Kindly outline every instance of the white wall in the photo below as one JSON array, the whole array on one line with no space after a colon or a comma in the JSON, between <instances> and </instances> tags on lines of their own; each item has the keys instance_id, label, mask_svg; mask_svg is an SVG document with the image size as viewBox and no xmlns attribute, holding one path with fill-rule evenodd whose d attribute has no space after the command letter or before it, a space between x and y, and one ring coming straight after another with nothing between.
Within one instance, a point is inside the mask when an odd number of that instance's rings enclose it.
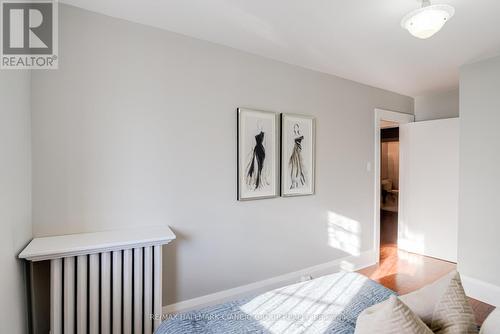
<instances>
[{"instance_id":1,"label":"white wall","mask_svg":"<svg viewBox=\"0 0 500 334\"><path fill-rule=\"evenodd\" d=\"M21 333L27 333L27 308L26 301L24 268L17 257L20 251L29 241L32 235L31 214L31 145L30 122L30 73L23 71L0 71L0 225L2 229L0 236L0 267L2 272L0 276L0 333L16 334Z\"/></svg>"},{"instance_id":2,"label":"white wall","mask_svg":"<svg viewBox=\"0 0 500 334\"><path fill-rule=\"evenodd\" d=\"M373 249L373 171L367 172L367 162L374 162L374 107L413 113L413 99L346 80L259 57L206 42L61 5L60 70L33 72L33 196L34 232L36 236L165 224L172 226L180 239L166 248L164 302L168 304L272 277ZM317 118L316 196L240 202L236 201L236 107L250 107L273 111L309 114ZM346 219L358 225L355 245L333 247L331 219Z\"/></svg>"},{"instance_id":3,"label":"white wall","mask_svg":"<svg viewBox=\"0 0 500 334\"><path fill-rule=\"evenodd\" d=\"M500 122L500 57L498 57L462 67L460 73L460 107L461 111L460 122L460 199L459 222L459 268L462 274L497 286L497 292L500 292L500 268L499 264L500 244L499 240L500 232L499 212L500 202L500 179L499 175L500 155L500 140L498 126ZM497 295L497 305L500 305L500 295Z\"/></svg>"},{"instance_id":4,"label":"white wall","mask_svg":"<svg viewBox=\"0 0 500 334\"><path fill-rule=\"evenodd\" d=\"M408 251L454 262L457 261L458 198L459 160L459 122L458 118L404 124L400 126L400 201L398 243L400 248Z\"/></svg>"},{"instance_id":5,"label":"white wall","mask_svg":"<svg viewBox=\"0 0 500 334\"><path fill-rule=\"evenodd\" d=\"M454 89L454 90L415 97L415 117L416 121L452 118L459 117L459 89Z\"/></svg>"}]
</instances>

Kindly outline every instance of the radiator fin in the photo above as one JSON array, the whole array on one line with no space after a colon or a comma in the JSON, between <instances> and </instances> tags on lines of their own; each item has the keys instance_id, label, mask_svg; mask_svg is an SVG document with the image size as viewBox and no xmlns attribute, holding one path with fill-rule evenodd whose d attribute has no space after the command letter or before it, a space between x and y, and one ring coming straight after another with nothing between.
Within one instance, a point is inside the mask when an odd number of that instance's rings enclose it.
<instances>
[{"instance_id":1,"label":"radiator fin","mask_svg":"<svg viewBox=\"0 0 500 334\"><path fill-rule=\"evenodd\" d=\"M63 325L64 333L73 333L76 327L75 316L76 315L75 310L76 302L75 298L76 296L75 289L76 284L75 269L75 257L64 258L63 267Z\"/></svg>"},{"instance_id":2,"label":"radiator fin","mask_svg":"<svg viewBox=\"0 0 500 334\"><path fill-rule=\"evenodd\" d=\"M122 272L122 251L114 251L112 254L112 326L113 334L121 334L122 332Z\"/></svg>"},{"instance_id":3,"label":"radiator fin","mask_svg":"<svg viewBox=\"0 0 500 334\"><path fill-rule=\"evenodd\" d=\"M99 270L99 254L90 254L89 257L89 334L99 334ZM69 334L68 332L63 334Z\"/></svg>"},{"instance_id":4,"label":"radiator fin","mask_svg":"<svg viewBox=\"0 0 500 334\"><path fill-rule=\"evenodd\" d=\"M161 309L161 246L149 246L140 248L117 250L112 251L51 260L51 334L122 334L152 334L160 323Z\"/></svg>"},{"instance_id":5,"label":"radiator fin","mask_svg":"<svg viewBox=\"0 0 500 334\"><path fill-rule=\"evenodd\" d=\"M88 314L87 315L88 309L88 292L88 257L84 255L77 257L77 273L76 277L77 281L77 301L76 299L77 307L76 305L77 313L77 327L76 334L87 334Z\"/></svg>"}]
</instances>

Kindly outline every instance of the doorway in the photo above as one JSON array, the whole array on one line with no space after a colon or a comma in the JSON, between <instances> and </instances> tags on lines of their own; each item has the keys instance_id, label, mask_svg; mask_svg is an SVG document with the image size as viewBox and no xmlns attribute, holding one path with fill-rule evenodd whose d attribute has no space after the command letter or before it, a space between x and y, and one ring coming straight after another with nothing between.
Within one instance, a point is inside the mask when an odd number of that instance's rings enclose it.
<instances>
[{"instance_id":1,"label":"doorway","mask_svg":"<svg viewBox=\"0 0 500 334\"><path fill-rule=\"evenodd\" d=\"M397 247L398 237L398 216L399 194L399 124L391 121L381 120L380 125L381 130L380 166L380 239L381 247Z\"/></svg>"},{"instance_id":2,"label":"doorway","mask_svg":"<svg viewBox=\"0 0 500 334\"><path fill-rule=\"evenodd\" d=\"M400 151L399 142L399 126L414 121L414 116L407 114L391 111L375 109L375 167L374 180L375 198L374 243L377 261L380 261L381 252L381 248L388 245L392 248L397 248L399 219L399 200L401 192L405 189L400 189L399 182L399 175L400 171L399 160Z\"/></svg>"}]
</instances>

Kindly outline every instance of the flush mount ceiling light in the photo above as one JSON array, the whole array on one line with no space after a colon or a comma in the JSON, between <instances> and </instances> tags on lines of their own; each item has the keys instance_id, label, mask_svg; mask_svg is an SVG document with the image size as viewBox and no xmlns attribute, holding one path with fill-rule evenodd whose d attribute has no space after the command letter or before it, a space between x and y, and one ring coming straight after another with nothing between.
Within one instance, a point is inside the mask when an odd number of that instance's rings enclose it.
<instances>
[{"instance_id":1,"label":"flush mount ceiling light","mask_svg":"<svg viewBox=\"0 0 500 334\"><path fill-rule=\"evenodd\" d=\"M440 30L449 19L453 16L455 11L453 7L445 4L431 5L430 0L422 0L422 7L407 14L401 21L401 26L409 31L414 36L421 39L426 39L432 36Z\"/></svg>"}]
</instances>

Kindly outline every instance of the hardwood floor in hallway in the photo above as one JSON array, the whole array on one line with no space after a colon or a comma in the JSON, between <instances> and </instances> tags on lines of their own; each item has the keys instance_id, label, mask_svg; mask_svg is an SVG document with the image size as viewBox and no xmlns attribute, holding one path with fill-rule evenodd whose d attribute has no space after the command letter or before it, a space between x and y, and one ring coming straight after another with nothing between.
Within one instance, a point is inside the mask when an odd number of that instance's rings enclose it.
<instances>
[{"instance_id":1,"label":"hardwood floor in hallway","mask_svg":"<svg viewBox=\"0 0 500 334\"><path fill-rule=\"evenodd\" d=\"M449 262L433 258L398 250L396 244L384 244L381 248L380 262L376 265L362 269L359 272L387 287L401 295L417 290L422 287L437 280L451 271L456 269L456 264ZM469 298L475 313L477 324L482 324L484 320L495 307L470 298Z\"/></svg>"}]
</instances>

